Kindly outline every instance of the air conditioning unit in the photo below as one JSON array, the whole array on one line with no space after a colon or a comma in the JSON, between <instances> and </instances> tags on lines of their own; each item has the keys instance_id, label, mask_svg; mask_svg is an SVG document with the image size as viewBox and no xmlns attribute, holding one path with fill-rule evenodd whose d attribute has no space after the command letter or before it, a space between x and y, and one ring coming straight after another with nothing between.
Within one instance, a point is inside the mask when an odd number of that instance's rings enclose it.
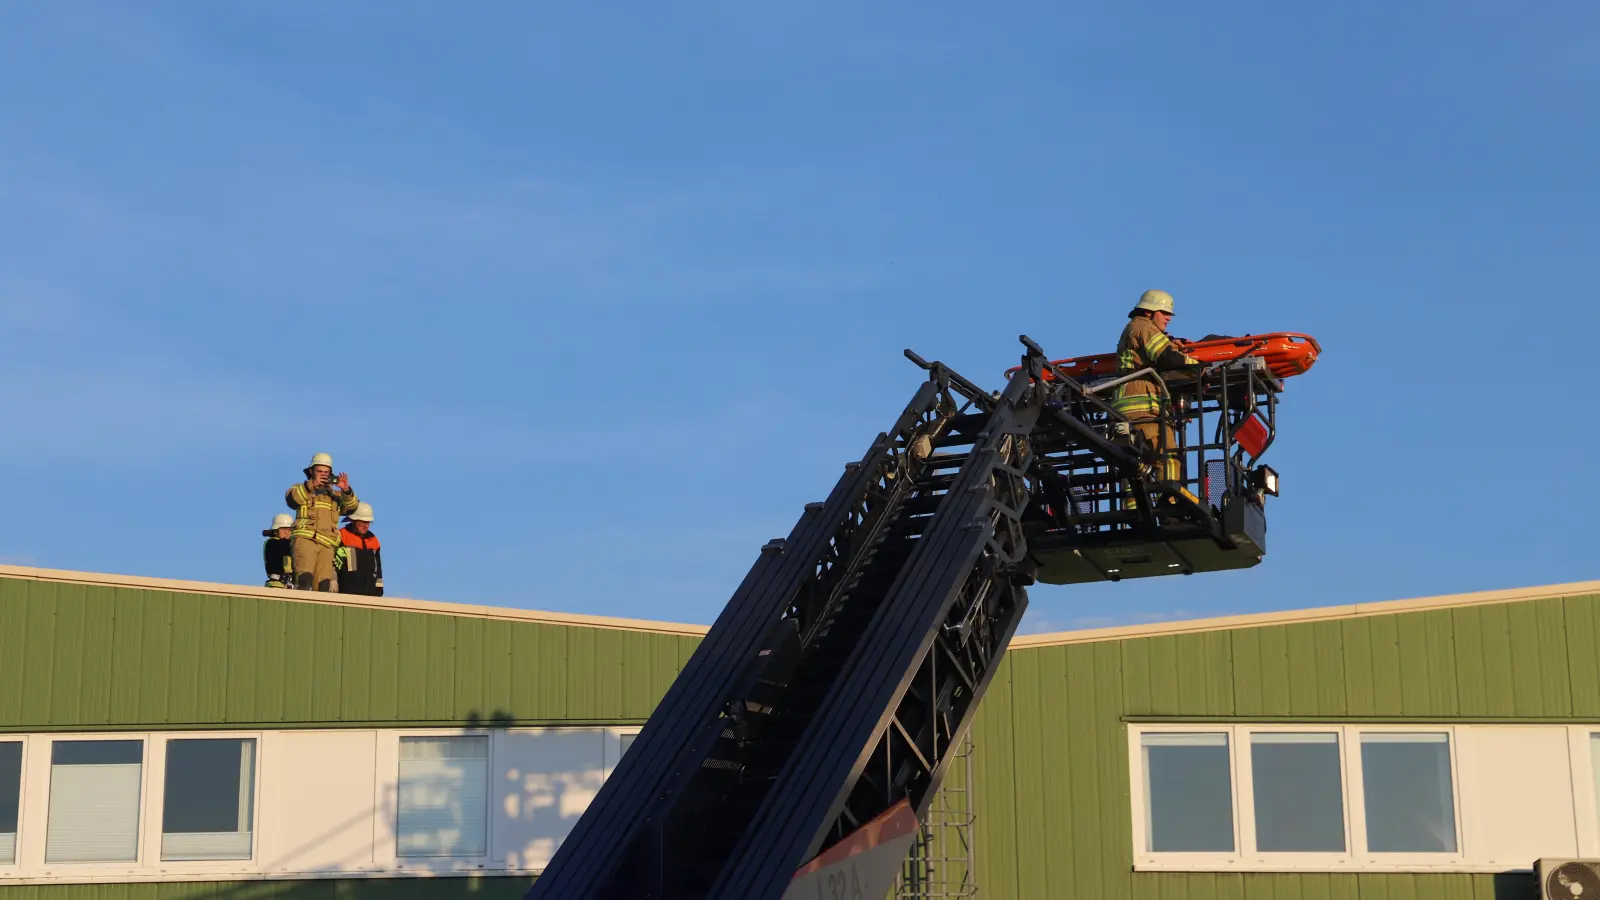
<instances>
[{"instance_id":1,"label":"air conditioning unit","mask_svg":"<svg viewBox=\"0 0 1600 900\"><path fill-rule=\"evenodd\" d=\"M1541 858L1534 863L1534 872L1538 887L1538 899L1547 900L1600 900L1600 859Z\"/></svg>"}]
</instances>

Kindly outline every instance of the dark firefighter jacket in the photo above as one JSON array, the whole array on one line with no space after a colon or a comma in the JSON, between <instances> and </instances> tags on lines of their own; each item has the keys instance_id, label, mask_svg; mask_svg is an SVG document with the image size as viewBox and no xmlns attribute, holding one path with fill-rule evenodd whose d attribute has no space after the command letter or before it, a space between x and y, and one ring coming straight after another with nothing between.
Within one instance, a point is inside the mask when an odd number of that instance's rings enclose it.
<instances>
[{"instance_id":1,"label":"dark firefighter jacket","mask_svg":"<svg viewBox=\"0 0 1600 900\"><path fill-rule=\"evenodd\" d=\"M277 538L274 531L264 532L268 536L264 543L264 564L267 577L266 586L285 588L293 586L293 571L292 538Z\"/></svg>"},{"instance_id":2,"label":"dark firefighter jacket","mask_svg":"<svg viewBox=\"0 0 1600 900\"><path fill-rule=\"evenodd\" d=\"M364 537L347 526L339 531L341 545L336 555L335 561L339 593L373 596L383 596L383 581L380 540L371 530Z\"/></svg>"}]
</instances>

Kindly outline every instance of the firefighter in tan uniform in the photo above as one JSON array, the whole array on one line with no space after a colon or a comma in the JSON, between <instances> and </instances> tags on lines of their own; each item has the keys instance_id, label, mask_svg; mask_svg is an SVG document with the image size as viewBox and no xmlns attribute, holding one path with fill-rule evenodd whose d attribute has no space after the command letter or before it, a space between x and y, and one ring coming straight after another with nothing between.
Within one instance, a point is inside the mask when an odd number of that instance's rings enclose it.
<instances>
[{"instance_id":1,"label":"firefighter in tan uniform","mask_svg":"<svg viewBox=\"0 0 1600 900\"><path fill-rule=\"evenodd\" d=\"M1130 321L1122 333L1117 347L1118 375L1126 375L1147 368L1162 371L1197 364L1194 360L1176 347L1165 331L1173 315L1173 298L1166 291L1150 290L1145 292L1129 315ZM1139 434L1161 453L1155 474L1158 479L1174 482L1182 477L1182 463L1176 450L1177 442L1175 433L1170 425L1163 426L1158 420L1163 410L1163 388L1154 376L1147 375L1123 383L1117 387L1111 406L1129 420L1131 429Z\"/></svg>"},{"instance_id":2,"label":"firefighter in tan uniform","mask_svg":"<svg viewBox=\"0 0 1600 900\"><path fill-rule=\"evenodd\" d=\"M292 533L292 553L296 587L303 590L333 591L334 555L341 542L339 517L356 512L359 500L350 487L346 472L333 477L331 456L318 452L304 472L308 480L290 487L286 493L286 504L296 512Z\"/></svg>"}]
</instances>

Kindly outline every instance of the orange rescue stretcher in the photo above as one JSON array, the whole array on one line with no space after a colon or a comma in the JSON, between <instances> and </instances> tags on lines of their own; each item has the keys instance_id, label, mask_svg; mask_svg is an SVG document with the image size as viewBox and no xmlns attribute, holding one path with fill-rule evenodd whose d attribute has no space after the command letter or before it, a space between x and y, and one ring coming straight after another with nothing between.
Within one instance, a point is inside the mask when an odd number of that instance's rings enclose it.
<instances>
[{"instance_id":1,"label":"orange rescue stretcher","mask_svg":"<svg viewBox=\"0 0 1600 900\"><path fill-rule=\"evenodd\" d=\"M1314 338L1301 333L1277 332L1237 337L1209 337L1198 341L1183 343L1173 341L1176 347L1201 363L1225 362L1253 355L1265 359L1269 372L1280 379L1302 374L1311 368L1320 353L1320 346ZM1054 365L1070 377L1079 379L1113 375L1117 372L1117 360L1115 352L1053 361ZM1008 377L1021 368L1014 367L1005 373ZM1052 375L1047 369L1044 380L1052 380Z\"/></svg>"}]
</instances>

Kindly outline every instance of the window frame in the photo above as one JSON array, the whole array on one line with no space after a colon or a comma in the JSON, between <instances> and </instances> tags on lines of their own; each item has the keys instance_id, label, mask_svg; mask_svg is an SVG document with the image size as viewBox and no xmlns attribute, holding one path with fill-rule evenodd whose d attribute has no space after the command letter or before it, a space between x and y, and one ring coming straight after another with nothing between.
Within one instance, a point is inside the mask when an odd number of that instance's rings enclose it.
<instances>
[{"instance_id":1,"label":"window frame","mask_svg":"<svg viewBox=\"0 0 1600 900\"><path fill-rule=\"evenodd\" d=\"M1600 762L1600 724L1583 724L1568 727L1568 755L1572 765L1573 813L1577 828L1577 845L1580 856L1600 856L1600 784L1595 781L1595 765Z\"/></svg>"},{"instance_id":2,"label":"window frame","mask_svg":"<svg viewBox=\"0 0 1600 900\"><path fill-rule=\"evenodd\" d=\"M159 805L152 808L146 819L146 839L150 841L151 855L147 863L164 871L178 870L183 872L220 873L236 872L242 868L257 872L261 865L262 767L263 737L261 732L209 731L189 732L156 732L151 739L159 738L160 773L156 785L160 790ZM161 848L165 825L166 777L166 755L168 742L175 740L231 740L254 740L252 771L250 823L251 845L249 858L227 860L163 860Z\"/></svg>"},{"instance_id":3,"label":"window frame","mask_svg":"<svg viewBox=\"0 0 1600 900\"><path fill-rule=\"evenodd\" d=\"M1240 807L1240 781L1235 737L1229 725L1187 725L1171 727L1130 729L1130 765L1133 807L1134 845L1136 861L1144 857L1156 859L1169 866L1192 870L1214 864L1219 860L1237 857L1243 841ZM1229 759L1230 795L1233 806L1233 852L1153 852L1148 850L1148 778L1144 765L1143 735L1158 733L1215 734L1226 733Z\"/></svg>"},{"instance_id":4,"label":"window frame","mask_svg":"<svg viewBox=\"0 0 1600 900\"><path fill-rule=\"evenodd\" d=\"M1349 793L1351 773L1349 735L1337 727L1306 725L1251 727L1238 731L1239 747L1243 748L1235 767L1238 771L1240 806L1236 814L1241 823L1238 830L1241 834L1239 854L1246 865L1272 865L1276 864L1319 865L1344 868L1355 847L1364 845L1364 832L1357 827ZM1342 805L1341 813L1345 848L1344 852L1308 851L1263 851L1256 849L1257 842L1253 756L1253 735L1258 734L1334 734L1339 752L1339 771Z\"/></svg>"},{"instance_id":5,"label":"window frame","mask_svg":"<svg viewBox=\"0 0 1600 900\"><path fill-rule=\"evenodd\" d=\"M279 880L536 875L542 867L509 863L507 838L498 810L504 786L495 779L512 763L527 764L512 743L521 736L568 731L600 740L599 772L608 779L619 757L621 735L639 733L638 725L565 724L554 726L395 728L294 728L138 729L76 732L38 731L0 737L23 744L16 862L0 866L0 887L27 884L75 884L255 880ZM275 798L290 774L275 763L283 737L309 732L372 735L371 775L361 775L361 791L372 797L372 816L354 827L371 829L372 856L335 870L292 870L272 867L287 841L303 839L285 831L276 818L281 811ZM134 862L43 863L48 824L52 747L56 741L138 740L142 743L138 858ZM487 736L489 746L487 855L473 858L397 857L397 812L392 791L398 787L399 741L400 737ZM167 742L196 739L250 739L256 742L252 789L251 859L164 861L159 859L165 810ZM582 766L595 767L597 758L586 755Z\"/></svg>"},{"instance_id":6,"label":"window frame","mask_svg":"<svg viewBox=\"0 0 1600 900\"><path fill-rule=\"evenodd\" d=\"M1355 863L1362 869L1375 869L1401 867L1410 870L1425 870L1462 865L1471 857L1466 823L1472 811L1462 790L1463 754L1457 726L1413 725L1358 725L1346 726L1351 754L1348 765L1351 776L1346 786L1346 802L1351 808L1350 815L1360 836L1360 842L1352 846ZM1375 733L1402 734L1446 734L1450 767L1450 783L1456 851L1452 853L1400 852L1375 852L1367 848L1364 769L1360 751L1362 735Z\"/></svg>"},{"instance_id":7,"label":"window frame","mask_svg":"<svg viewBox=\"0 0 1600 900\"><path fill-rule=\"evenodd\" d=\"M1503 866L1473 865L1467 823L1473 810L1462 789L1463 743L1455 724L1265 723L1169 723L1143 722L1127 726L1133 860L1135 870L1203 872L1344 871L1505 871ZM1448 740L1456 848L1455 853L1392 853L1367 851L1366 816L1360 752L1360 734L1375 733L1445 733ZM1252 735L1259 733L1330 733L1338 734L1346 842L1345 853L1305 852L1265 852L1256 850L1253 763L1250 751ZM1235 847L1234 852L1159 852L1147 850L1147 780L1143 766L1142 736L1163 733L1226 733L1228 741ZM1600 804L1593 804L1590 817L1600 824ZM1600 732L1600 728L1583 727L1584 734ZM1579 789L1574 783L1574 803L1579 803Z\"/></svg>"},{"instance_id":8,"label":"window frame","mask_svg":"<svg viewBox=\"0 0 1600 900\"><path fill-rule=\"evenodd\" d=\"M23 868L48 876L68 873L133 874L144 867L149 847L148 812L152 789L152 738L148 732L106 732L102 733L63 733L28 736L29 747L24 748L24 794L31 793L41 801L32 805L27 821L19 818L17 859ZM115 861L47 862L47 853L53 769L53 748L58 742L138 741L141 745L136 852L133 860Z\"/></svg>"},{"instance_id":9,"label":"window frame","mask_svg":"<svg viewBox=\"0 0 1600 900\"><path fill-rule=\"evenodd\" d=\"M626 750L623 746L624 739L629 738L636 740L638 735L643 731L641 726L616 726L604 728L603 770L607 778L614 772Z\"/></svg>"},{"instance_id":10,"label":"window frame","mask_svg":"<svg viewBox=\"0 0 1600 900\"><path fill-rule=\"evenodd\" d=\"M0 878L6 883L85 883L153 880L157 877L196 878L259 873L260 867L261 801L262 782L259 757L263 743L261 731L231 730L175 731L43 732L20 735L24 746L16 860L11 866L0 865ZM137 855L133 861L50 863L45 862L53 746L57 742L139 740L142 744ZM251 829L252 839L251 858L238 860L164 861L159 858L164 817L166 746L168 740L205 739L255 739L257 760L253 774Z\"/></svg>"},{"instance_id":11,"label":"window frame","mask_svg":"<svg viewBox=\"0 0 1600 900\"><path fill-rule=\"evenodd\" d=\"M457 728L410 728L379 731L374 825L377 831L373 855L375 865L381 870L404 873L500 872L503 868L497 861L494 827L494 779L501 754L500 742L495 733L508 730L483 727ZM451 856L429 857L398 855L399 823L400 745L404 738L468 737L483 736L487 738L488 750L485 791L485 853L475 856Z\"/></svg>"},{"instance_id":12,"label":"window frame","mask_svg":"<svg viewBox=\"0 0 1600 900\"><path fill-rule=\"evenodd\" d=\"M27 829L27 818L29 811L29 769L32 743L28 735L23 734L15 735L0 735L0 743L19 743L21 747L21 757L19 767L18 801L16 834L12 862L8 863L0 863L0 877L14 877L21 871L24 861L24 834Z\"/></svg>"}]
</instances>

